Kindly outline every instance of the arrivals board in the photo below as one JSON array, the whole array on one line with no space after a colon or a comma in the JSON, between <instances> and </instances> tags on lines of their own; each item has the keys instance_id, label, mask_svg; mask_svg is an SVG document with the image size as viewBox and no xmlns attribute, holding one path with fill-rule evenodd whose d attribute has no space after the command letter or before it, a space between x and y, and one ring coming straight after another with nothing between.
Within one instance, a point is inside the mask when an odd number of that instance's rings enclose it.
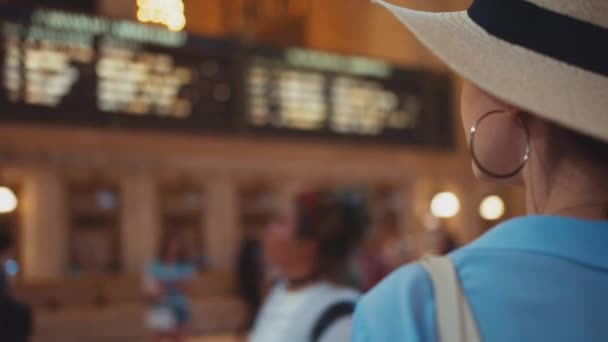
<instances>
[{"instance_id":1,"label":"arrivals board","mask_svg":"<svg viewBox=\"0 0 608 342\"><path fill-rule=\"evenodd\" d=\"M387 143L413 144L446 147L453 145L452 124L451 81L446 75L420 70L406 70L379 60L356 56L349 56L294 47L285 49L244 45L234 40L208 39L125 20L115 20L83 14L43 9L32 10L0 5L0 120L87 126L116 129L161 130L196 133L215 132L238 135L257 135Z\"/></svg>"}]
</instances>

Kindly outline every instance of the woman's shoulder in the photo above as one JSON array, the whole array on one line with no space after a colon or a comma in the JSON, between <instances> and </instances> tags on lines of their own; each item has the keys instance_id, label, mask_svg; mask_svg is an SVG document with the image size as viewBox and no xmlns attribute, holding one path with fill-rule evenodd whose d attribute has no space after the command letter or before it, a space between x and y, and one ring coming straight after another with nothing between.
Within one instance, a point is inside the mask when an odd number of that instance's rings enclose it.
<instances>
[{"instance_id":1,"label":"woman's shoulder","mask_svg":"<svg viewBox=\"0 0 608 342\"><path fill-rule=\"evenodd\" d=\"M418 264L414 263L402 267L395 271L363 297L358 304L355 315L354 341L358 342L379 341L397 341L401 340L414 341L435 341L434 303L432 283L426 271Z\"/></svg>"},{"instance_id":2,"label":"woman's shoulder","mask_svg":"<svg viewBox=\"0 0 608 342\"><path fill-rule=\"evenodd\" d=\"M414 301L420 302L426 299L424 295L429 295L428 299L432 299L432 284L429 275L419 263L412 263L401 267L393 272L365 295L362 299L359 305L364 308L372 309L386 303L394 303L396 299L405 300L407 304L415 304Z\"/></svg>"}]
</instances>

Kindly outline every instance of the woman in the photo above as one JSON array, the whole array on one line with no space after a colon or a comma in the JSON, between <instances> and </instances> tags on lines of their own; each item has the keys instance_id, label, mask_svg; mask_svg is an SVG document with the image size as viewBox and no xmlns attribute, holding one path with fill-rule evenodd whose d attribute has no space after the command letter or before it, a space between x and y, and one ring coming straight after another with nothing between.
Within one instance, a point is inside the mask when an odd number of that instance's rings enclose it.
<instances>
[{"instance_id":1,"label":"woman","mask_svg":"<svg viewBox=\"0 0 608 342\"><path fill-rule=\"evenodd\" d=\"M180 240L173 238L162 241L158 259L149 266L145 280L145 293L150 303L150 307L146 320L153 333L152 341L163 341L167 339L177 342L185 341L185 330L190 318L190 311L188 295L192 283L196 274L196 269L188 259L186 250Z\"/></svg>"},{"instance_id":2,"label":"woman","mask_svg":"<svg viewBox=\"0 0 608 342\"><path fill-rule=\"evenodd\" d=\"M343 342L350 341L352 328L351 321L352 312L358 295L357 291L337 285L344 282L348 275L349 256L367 227L367 213L365 205L359 197L351 194L319 191L301 195L296 199L294 208L278 215L268 227L263 240L263 250L269 266L276 268L283 280L276 285L269 295L257 318L250 342Z\"/></svg>"},{"instance_id":3,"label":"woman","mask_svg":"<svg viewBox=\"0 0 608 342\"><path fill-rule=\"evenodd\" d=\"M484 341L608 341L608 328L605 311L608 306L608 129L608 3L604 0L475 0L467 12L429 13L410 10L379 1L412 30L420 40L465 79L461 100L462 120L468 135L475 173L481 179L525 186L528 215L499 225L471 244L449 255L447 271L456 270L456 289L464 295L464 301L457 301L458 292L435 298L443 286L420 264L409 265L395 272L360 302L355 319L355 341L475 341L477 336ZM467 328L451 326L458 331L474 332L466 337L448 334L446 324L466 321ZM445 318L444 303L449 301L463 309L448 322Z\"/></svg>"}]
</instances>

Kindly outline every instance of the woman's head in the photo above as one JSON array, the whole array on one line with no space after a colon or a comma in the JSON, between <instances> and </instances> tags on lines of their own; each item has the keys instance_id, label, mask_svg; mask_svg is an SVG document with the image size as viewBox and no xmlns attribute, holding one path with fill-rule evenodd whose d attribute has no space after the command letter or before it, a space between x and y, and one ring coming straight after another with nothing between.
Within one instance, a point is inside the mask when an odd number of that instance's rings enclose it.
<instances>
[{"instance_id":1,"label":"woman's head","mask_svg":"<svg viewBox=\"0 0 608 342\"><path fill-rule=\"evenodd\" d=\"M471 83L465 81L461 96L461 110L463 125L469 139L468 141L474 161L473 166L476 174L480 179L513 184L524 182L531 192L529 199L534 202L535 198L547 197L555 186L567 186L569 181L575 182L575 177L584 177L595 182L599 189L608 185L603 175L608 171L608 144L551 122L498 99ZM523 164L523 168L509 177L500 177L520 168ZM475 134L469 134L474 126Z\"/></svg>"},{"instance_id":2,"label":"woman's head","mask_svg":"<svg viewBox=\"0 0 608 342\"><path fill-rule=\"evenodd\" d=\"M179 237L173 236L171 237L165 238L161 241L158 256L159 261L166 263L182 263L188 261L188 252L184 244Z\"/></svg>"},{"instance_id":3,"label":"woman's head","mask_svg":"<svg viewBox=\"0 0 608 342\"><path fill-rule=\"evenodd\" d=\"M605 0L570 1L566 0L537 0L507 1L473 0L469 10L449 13L429 13L396 6L382 0L376 0L399 18L422 42L459 75L480 87L465 84L462 100L463 121L468 135L472 127L470 143L474 157L476 173L482 178L511 183L525 182L527 193L541 202L552 198L562 202L564 198L571 198L573 202L589 202L604 201L607 193L604 157L606 145L600 141L608 142L608 67L606 49L596 42L608 40L608 18Z\"/></svg>"},{"instance_id":4,"label":"woman's head","mask_svg":"<svg viewBox=\"0 0 608 342\"><path fill-rule=\"evenodd\" d=\"M341 272L345 271L347 258L364 235L369 222L366 204L360 196L348 192L316 191L299 195L292 206L276 215L268 226L264 238L264 250L267 260L289 279L300 279L313 276L318 276L331 279L341 276Z\"/></svg>"},{"instance_id":5,"label":"woman's head","mask_svg":"<svg viewBox=\"0 0 608 342\"><path fill-rule=\"evenodd\" d=\"M461 113L463 126L473 158L473 168L476 176L481 179L515 183L522 183L521 173L517 172L528 156L529 130L523 122L522 112L517 108L506 103L490 95L483 90L468 82L464 82L461 95Z\"/></svg>"}]
</instances>

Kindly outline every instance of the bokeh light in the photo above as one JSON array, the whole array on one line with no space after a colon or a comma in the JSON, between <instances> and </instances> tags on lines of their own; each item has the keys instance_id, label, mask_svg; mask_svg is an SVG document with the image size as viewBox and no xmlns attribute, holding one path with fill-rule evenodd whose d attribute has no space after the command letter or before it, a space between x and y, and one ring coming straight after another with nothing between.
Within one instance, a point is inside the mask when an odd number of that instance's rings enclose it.
<instances>
[{"instance_id":1,"label":"bokeh light","mask_svg":"<svg viewBox=\"0 0 608 342\"><path fill-rule=\"evenodd\" d=\"M460 209L460 203L458 197L454 193L448 192L441 192L434 196L431 202L431 212L435 217L442 218L449 218L453 217L457 215Z\"/></svg>"},{"instance_id":2,"label":"bokeh light","mask_svg":"<svg viewBox=\"0 0 608 342\"><path fill-rule=\"evenodd\" d=\"M13 191L9 188L5 187L0 187L0 214L4 214L9 213L15 211L18 205L18 200L16 196Z\"/></svg>"},{"instance_id":3,"label":"bokeh light","mask_svg":"<svg viewBox=\"0 0 608 342\"><path fill-rule=\"evenodd\" d=\"M491 221L492 220L496 220L500 218L504 215L505 211L505 206L504 202L500 197L496 195L491 195L493 196L488 196L481 201L479 208L479 214L483 219Z\"/></svg>"},{"instance_id":4,"label":"bokeh light","mask_svg":"<svg viewBox=\"0 0 608 342\"><path fill-rule=\"evenodd\" d=\"M165 26L172 31L180 31L184 29L186 25L185 8L183 0L138 0L137 3L138 7L137 14L137 19L142 22L150 22L160 24Z\"/></svg>"}]
</instances>

